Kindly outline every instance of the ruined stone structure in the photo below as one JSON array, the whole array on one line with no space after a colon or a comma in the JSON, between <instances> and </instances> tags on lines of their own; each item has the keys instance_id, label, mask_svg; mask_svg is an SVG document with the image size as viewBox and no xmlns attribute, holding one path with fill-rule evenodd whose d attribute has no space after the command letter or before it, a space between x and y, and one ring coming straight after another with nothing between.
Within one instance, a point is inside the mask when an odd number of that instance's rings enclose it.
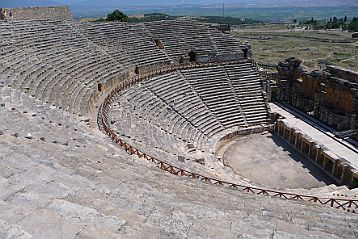
<instances>
[{"instance_id":1,"label":"ruined stone structure","mask_svg":"<svg viewBox=\"0 0 358 239\"><path fill-rule=\"evenodd\" d=\"M350 70L346 70L338 67L328 66L324 71L304 72L300 66L301 62L299 60L290 58L284 62L280 62L278 66L277 83L277 100L281 100L286 102L299 109L312 115L336 130L341 131L357 130L358 100L358 73Z\"/></svg>"},{"instance_id":2,"label":"ruined stone structure","mask_svg":"<svg viewBox=\"0 0 358 239\"><path fill-rule=\"evenodd\" d=\"M52 7L34 7L12 8L0 8L0 19L5 20L15 21L24 20L71 20L72 18L71 13L69 7L65 6L54 6Z\"/></svg>"},{"instance_id":3,"label":"ruined stone structure","mask_svg":"<svg viewBox=\"0 0 358 239\"><path fill-rule=\"evenodd\" d=\"M314 163L333 177L337 182L355 187L358 185L358 170L356 169L356 165L353 165L341 155L337 155L330 151L323 145L317 143L303 132L291 126L286 124L283 120L279 120L275 125L275 131L286 140L302 153L307 156L308 159L314 161Z\"/></svg>"},{"instance_id":4,"label":"ruined stone structure","mask_svg":"<svg viewBox=\"0 0 358 239\"><path fill-rule=\"evenodd\" d=\"M338 66L329 65L325 67L333 76L338 77L342 79L344 79L354 83L358 83L358 73L355 71L348 69L343 68Z\"/></svg>"},{"instance_id":5,"label":"ruined stone structure","mask_svg":"<svg viewBox=\"0 0 358 239\"><path fill-rule=\"evenodd\" d=\"M300 144L302 152L315 159L322 168L332 172L339 184L309 189L269 189L256 184L227 168L215 154L224 141L236 136L276 130L283 138L287 133L282 117L270 111L256 64L250 59L250 48L236 39L204 24L186 20L133 24L115 22L107 23L89 23L66 20L16 21L0 21L0 200L0 237L37 238L99 238L141 238L145 237L202 238L300 237L305 238L353 238L357 235L358 205L356 191L346 188L355 182L354 165L354 153L348 152L350 166L346 167L342 158L333 158L321 144Z\"/></svg>"}]
</instances>

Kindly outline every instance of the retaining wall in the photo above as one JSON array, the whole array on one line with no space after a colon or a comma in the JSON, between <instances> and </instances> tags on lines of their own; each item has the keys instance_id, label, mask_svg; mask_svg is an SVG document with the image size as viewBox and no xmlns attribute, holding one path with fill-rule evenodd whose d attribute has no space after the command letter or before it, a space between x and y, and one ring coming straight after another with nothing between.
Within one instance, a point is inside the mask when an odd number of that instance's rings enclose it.
<instances>
[{"instance_id":1,"label":"retaining wall","mask_svg":"<svg viewBox=\"0 0 358 239\"><path fill-rule=\"evenodd\" d=\"M70 10L68 6L54 6L52 7L35 7L13 8L4 8L0 9L1 14L0 15L1 16L6 20L20 21L27 20L71 20L72 18Z\"/></svg>"}]
</instances>

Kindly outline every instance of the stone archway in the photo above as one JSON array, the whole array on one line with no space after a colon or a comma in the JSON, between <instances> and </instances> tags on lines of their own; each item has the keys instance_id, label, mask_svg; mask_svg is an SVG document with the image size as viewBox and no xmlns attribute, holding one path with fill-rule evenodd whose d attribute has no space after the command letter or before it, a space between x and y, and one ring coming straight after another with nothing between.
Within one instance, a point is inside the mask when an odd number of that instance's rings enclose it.
<instances>
[{"instance_id":1,"label":"stone archway","mask_svg":"<svg viewBox=\"0 0 358 239\"><path fill-rule=\"evenodd\" d=\"M195 51L191 51L188 53L189 59L189 61L192 62L196 62L197 58L197 53L193 52Z\"/></svg>"},{"instance_id":2,"label":"stone archway","mask_svg":"<svg viewBox=\"0 0 358 239\"><path fill-rule=\"evenodd\" d=\"M243 50L244 58L248 58L248 49L246 48L244 49Z\"/></svg>"}]
</instances>

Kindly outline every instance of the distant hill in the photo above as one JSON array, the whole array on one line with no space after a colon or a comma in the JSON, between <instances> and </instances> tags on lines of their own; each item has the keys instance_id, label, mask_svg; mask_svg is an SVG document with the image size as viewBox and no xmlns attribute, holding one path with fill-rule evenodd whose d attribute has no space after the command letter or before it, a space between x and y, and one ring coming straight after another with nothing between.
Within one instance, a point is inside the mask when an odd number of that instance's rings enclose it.
<instances>
[{"instance_id":1,"label":"distant hill","mask_svg":"<svg viewBox=\"0 0 358 239\"><path fill-rule=\"evenodd\" d=\"M306 6L309 7L342 6L348 5L351 6L358 6L358 0L314 0L316 1L308 0L181 0L177 1L159 0L145 0L147 1L139 0L83 0L54 0L52 1L62 2L70 5L77 6L104 6L102 7L114 6L159 6L196 4L194 5L222 5L222 1L227 5L246 7L288 7L297 6L302 7Z\"/></svg>"},{"instance_id":2,"label":"distant hill","mask_svg":"<svg viewBox=\"0 0 358 239\"><path fill-rule=\"evenodd\" d=\"M177 1L159 0L145 0L147 1L139 0L0 0L0 7L9 7L32 6L64 5L69 5L72 7L111 7L115 6L119 7L142 6L157 6L180 5L192 4L209 5L221 5L223 1L227 5L246 7L288 7L297 6L301 7L308 6L306 7L329 6L358 6L358 0L314 0L316 1L308 0L234 0L181 0Z\"/></svg>"},{"instance_id":3,"label":"distant hill","mask_svg":"<svg viewBox=\"0 0 358 239\"><path fill-rule=\"evenodd\" d=\"M325 19L334 16L341 17L346 15L351 18L357 15L358 9L358 0L256 0L181 0L177 1L159 0L0 0L0 7L43 6L69 5L75 18L91 17L99 17L104 16L116 9L123 11L129 15L134 15L157 12L172 15L213 16L222 16L222 2L225 1L225 15L249 19L255 19L267 22L273 22L290 21L293 19L305 19L313 17L320 19Z\"/></svg>"},{"instance_id":4,"label":"distant hill","mask_svg":"<svg viewBox=\"0 0 358 239\"><path fill-rule=\"evenodd\" d=\"M159 0L145 0L147 1L139 0L101 0L103 1L95 0L54 0L52 1L63 2L71 5L86 4L92 6L96 5L97 6L134 6L132 5L139 6L150 6L148 5L157 6L194 4L207 5L211 5L213 4L220 5L224 2L231 5L240 5L243 7L271 7L275 6L280 7L301 6L299 7L308 6L310 7L315 6L338 6L347 5L358 6L358 0L314 0L316 1L308 0L181 0L177 1Z\"/></svg>"}]
</instances>

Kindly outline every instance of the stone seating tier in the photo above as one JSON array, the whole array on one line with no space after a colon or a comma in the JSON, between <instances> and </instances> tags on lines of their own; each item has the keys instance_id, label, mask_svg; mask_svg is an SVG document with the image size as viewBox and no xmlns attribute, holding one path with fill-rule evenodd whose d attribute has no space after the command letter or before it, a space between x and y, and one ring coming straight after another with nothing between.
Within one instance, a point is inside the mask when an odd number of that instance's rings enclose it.
<instances>
[{"instance_id":1,"label":"stone seating tier","mask_svg":"<svg viewBox=\"0 0 358 239\"><path fill-rule=\"evenodd\" d=\"M185 238L199 237L218 238L242 237L309 238L313 235L319 238L354 238L357 233L357 215L303 201L283 200L243 192L164 173L148 160L138 160L117 147L105 136L88 126L88 119L73 115L86 115L88 111L88 102L97 91L98 84L110 82L121 76L128 67L143 64L165 64L173 62L172 56L184 49L183 44L189 43L196 47L208 42L213 43L206 50L225 51L224 47L210 38L210 30L204 24L172 22L179 32L186 31L193 37L196 30L202 35L193 41L188 37L162 51L150 44L146 35L150 36L151 44L154 37L154 30L147 26L129 26L131 32L143 32L143 38L133 39L133 35L127 34L138 45L138 49L115 46L115 31L112 25L84 27L85 23L69 21L40 21L6 22L0 21L0 144L1 148L0 165L0 234L6 238L49 238L58 235L65 238L81 237L86 238L138 238L147 236ZM166 162L192 172L230 182L249 183L221 166L210 151L213 139L225 130L235 130L243 125L254 125L265 122L267 111L260 87L260 80L253 67L246 64L202 68L181 70L151 78L116 96L109 116L117 133L136 147ZM97 43L88 36L98 28L113 38L108 45ZM195 81L195 70L216 87ZM327 197L330 189L315 190L318 195L321 191ZM346 189L334 188L335 192L344 193ZM195 160L204 158L205 166ZM217 70L224 73L225 77L215 74ZM178 161L178 156L184 156L185 162ZM209 91L216 97L212 98L205 91ZM217 85L212 77L223 83ZM231 68L236 72L232 75L228 73ZM157 27L158 35L163 33ZM168 43L173 39L168 36Z\"/></svg>"},{"instance_id":2,"label":"stone seating tier","mask_svg":"<svg viewBox=\"0 0 358 239\"><path fill-rule=\"evenodd\" d=\"M216 141L226 135L220 135L227 129L231 133L243 128L264 124L268 124L268 112L265 106L266 102L261 89L261 80L253 66L245 63L238 63L234 64L206 66L177 70L164 74L146 79L126 90L118 93L114 99L114 104L109 113L109 121L113 123L112 127L124 137L143 149L148 155L157 155L157 151L161 151L160 155L169 154L168 159L174 156L182 156L192 162L203 158L211 166L220 162L211 154ZM188 151L186 145L192 145L193 149ZM250 78L245 77L245 73L239 72L240 70L249 74ZM244 90L241 90L239 84L243 84ZM239 73L233 76L233 70ZM249 93L244 91L249 89ZM173 164L172 160L168 163Z\"/></svg>"}]
</instances>

